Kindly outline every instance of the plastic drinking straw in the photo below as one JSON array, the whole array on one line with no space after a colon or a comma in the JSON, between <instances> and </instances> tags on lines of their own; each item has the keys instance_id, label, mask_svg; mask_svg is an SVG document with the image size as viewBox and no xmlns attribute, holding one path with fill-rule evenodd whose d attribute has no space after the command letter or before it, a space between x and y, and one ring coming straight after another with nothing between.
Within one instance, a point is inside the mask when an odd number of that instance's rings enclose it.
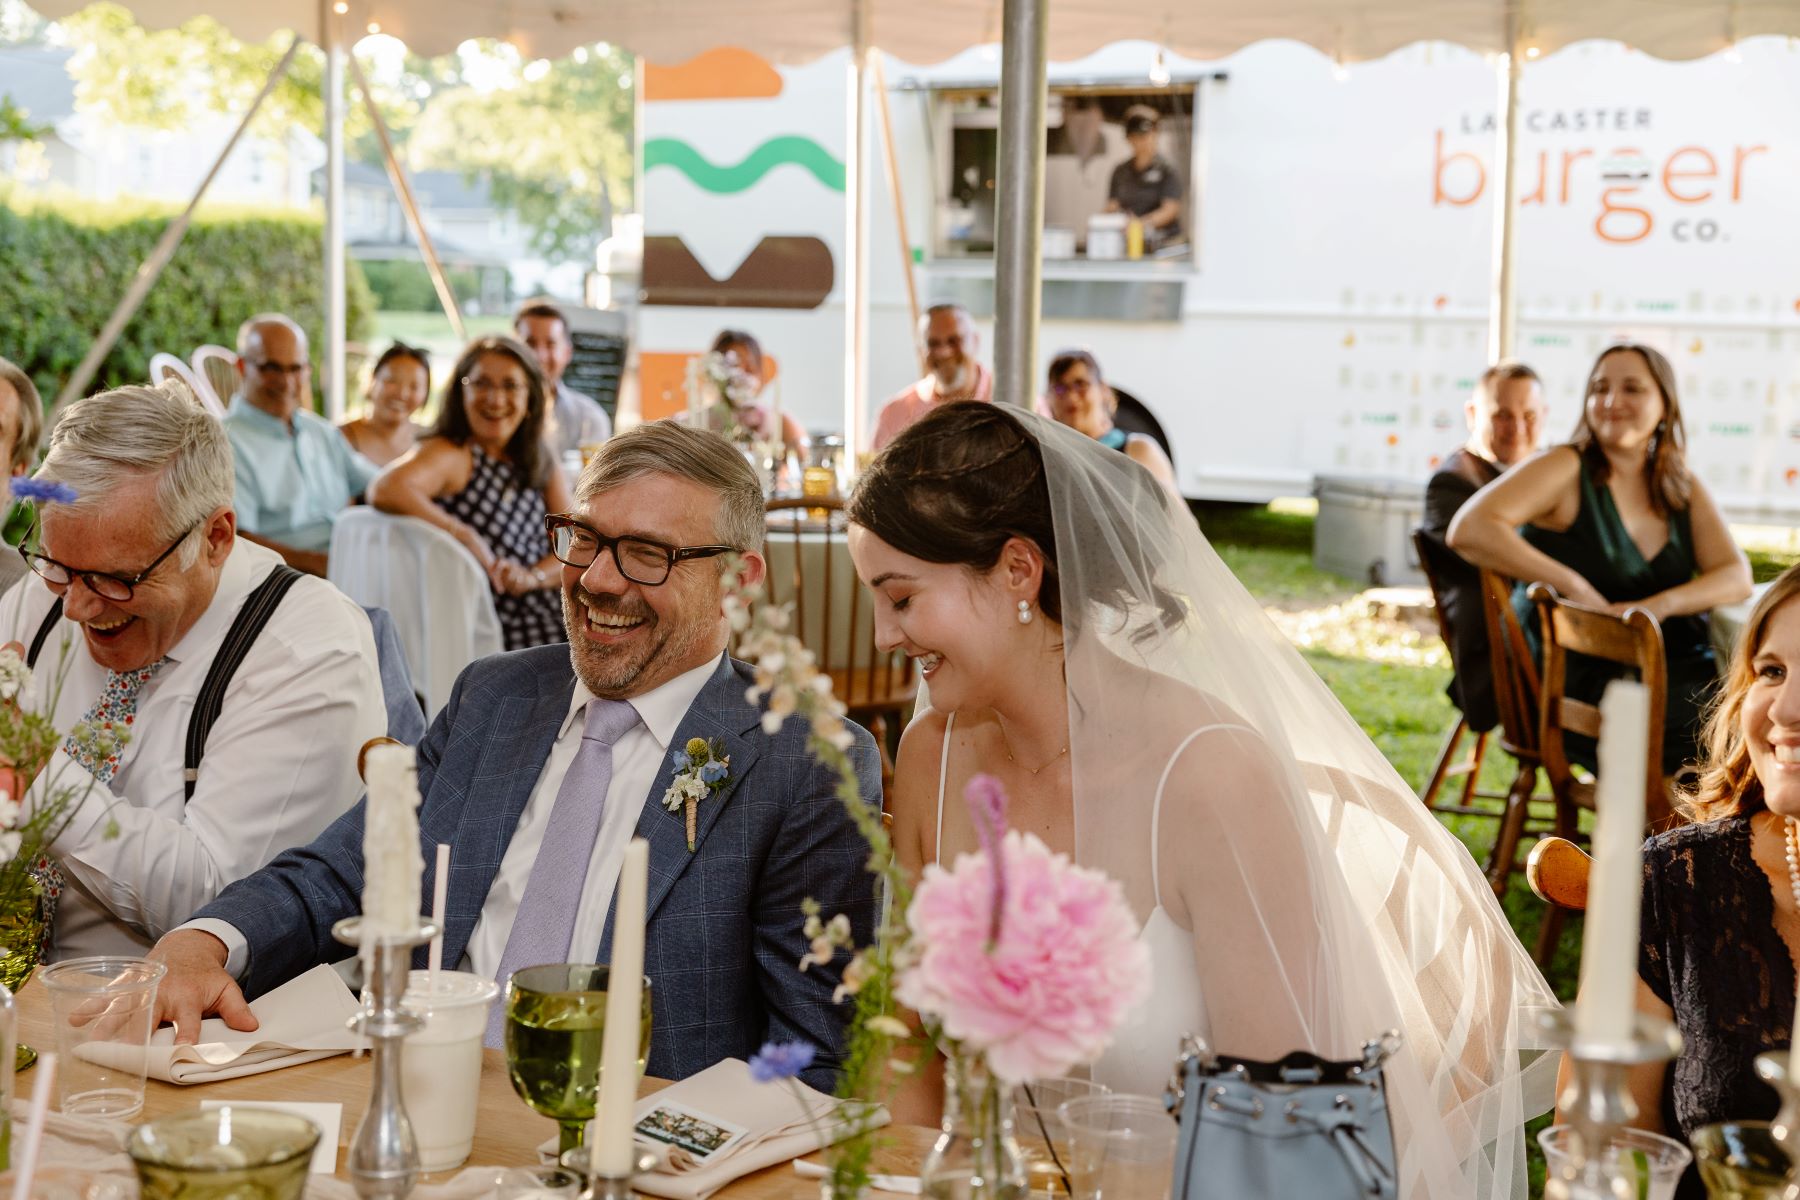
<instances>
[{"instance_id":1,"label":"plastic drinking straw","mask_svg":"<svg viewBox=\"0 0 1800 1200\"><path fill-rule=\"evenodd\" d=\"M437 977L442 962L445 912L447 897L447 880L450 862L450 845L446 843L437 843L432 910L432 921L438 928L438 932L431 940L428 953L428 983L430 995L435 996Z\"/></svg>"}]
</instances>

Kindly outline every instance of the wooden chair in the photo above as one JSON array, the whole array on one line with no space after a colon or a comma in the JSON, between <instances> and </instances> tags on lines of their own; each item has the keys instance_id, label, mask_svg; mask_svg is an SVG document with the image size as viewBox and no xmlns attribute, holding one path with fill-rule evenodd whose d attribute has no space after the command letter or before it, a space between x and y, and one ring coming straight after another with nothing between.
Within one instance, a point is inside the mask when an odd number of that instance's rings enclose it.
<instances>
[{"instance_id":1,"label":"wooden chair","mask_svg":"<svg viewBox=\"0 0 1800 1200\"><path fill-rule=\"evenodd\" d=\"M1599 707L1565 694L1568 658L1573 652L1633 669L1648 691L1646 786L1646 829L1658 832L1678 821L1661 765L1666 701L1666 664L1659 622L1644 609L1630 608L1621 617L1562 600L1551 586L1534 582L1527 592L1538 613L1544 649L1543 701L1540 707L1539 738L1543 765L1556 801L1556 835L1568 841L1578 837L1579 810L1595 808L1595 783L1575 775L1566 751L1566 736L1571 733L1599 739L1602 722ZM1539 941L1540 962L1555 945L1566 906L1553 903L1545 918Z\"/></svg>"},{"instance_id":2,"label":"wooden chair","mask_svg":"<svg viewBox=\"0 0 1800 1200\"><path fill-rule=\"evenodd\" d=\"M1470 731L1465 717L1459 712L1434 765L1431 776L1420 792L1420 800L1435 813L1470 816L1494 816L1493 810L1475 806L1471 803L1478 797L1494 798L1478 791L1479 774L1488 744L1489 732L1474 732L1474 741L1465 757L1457 757L1463 739ZM1412 535L1419 564L1433 599L1435 616L1441 639L1447 651L1452 649L1452 637L1438 580L1443 551L1422 526L1414 530ZM1459 778L1463 780L1459 804L1442 805L1436 802L1437 794L1444 783Z\"/></svg>"},{"instance_id":3,"label":"wooden chair","mask_svg":"<svg viewBox=\"0 0 1800 1200\"><path fill-rule=\"evenodd\" d=\"M769 597L773 603L794 603L793 631L814 654L831 681L834 695L846 704L849 717L873 733L881 756L884 794L891 785L893 765L889 744L890 730L896 737L917 698L918 680L913 662L900 652L882 652L875 644L873 603L854 573L845 538L847 523L841 498L771 499L765 508L770 517L767 551L770 562ZM808 515L823 513L823 520Z\"/></svg>"},{"instance_id":4,"label":"wooden chair","mask_svg":"<svg viewBox=\"0 0 1800 1200\"><path fill-rule=\"evenodd\" d=\"M1517 770L1506 792L1495 843L1486 871L1497 896L1504 896L1512 872L1518 869L1517 854L1520 843L1528 836L1538 836L1554 826L1554 813L1539 816L1531 811L1531 803L1552 804L1555 796L1536 792L1542 763L1539 745L1540 684L1536 664L1511 602L1512 581L1486 568L1480 572L1484 619L1487 627L1492 680L1499 721L1500 749L1515 760Z\"/></svg>"},{"instance_id":5,"label":"wooden chair","mask_svg":"<svg viewBox=\"0 0 1800 1200\"><path fill-rule=\"evenodd\" d=\"M1584 911L1586 907L1591 860L1587 852L1571 841L1556 836L1548 836L1539 840L1528 858L1526 872L1528 883L1537 896L1556 908L1566 911Z\"/></svg>"}]
</instances>

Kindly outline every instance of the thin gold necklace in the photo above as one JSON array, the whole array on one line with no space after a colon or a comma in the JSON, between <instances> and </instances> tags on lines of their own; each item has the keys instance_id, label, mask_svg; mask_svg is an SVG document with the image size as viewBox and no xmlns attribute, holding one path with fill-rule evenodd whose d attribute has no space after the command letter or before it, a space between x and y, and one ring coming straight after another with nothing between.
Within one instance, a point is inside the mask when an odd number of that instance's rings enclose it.
<instances>
[{"instance_id":1,"label":"thin gold necklace","mask_svg":"<svg viewBox=\"0 0 1800 1200\"><path fill-rule=\"evenodd\" d=\"M1003 749L1009 761L1014 765L1027 772L1034 777L1038 776L1042 771L1057 762L1069 749L1068 742L1049 760L1037 768L1028 767L1018 761L1011 752L1009 740L1007 736L1003 717L996 711L996 720L1002 737Z\"/></svg>"}]
</instances>

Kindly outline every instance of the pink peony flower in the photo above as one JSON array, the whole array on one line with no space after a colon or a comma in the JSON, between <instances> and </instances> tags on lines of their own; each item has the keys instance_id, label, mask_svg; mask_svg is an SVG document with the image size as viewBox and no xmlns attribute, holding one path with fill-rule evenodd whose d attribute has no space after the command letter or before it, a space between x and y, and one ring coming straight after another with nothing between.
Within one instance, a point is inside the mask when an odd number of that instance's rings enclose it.
<instances>
[{"instance_id":1,"label":"pink peony flower","mask_svg":"<svg viewBox=\"0 0 1800 1200\"><path fill-rule=\"evenodd\" d=\"M1009 1082L1058 1076L1101 1055L1128 1014L1145 998L1150 984L1149 954L1139 939L1139 923L1114 880L1051 852L1036 836L1008 832L1000 845L1009 885L1000 937L990 953L986 946L992 925L993 879L986 855L960 855L950 869L928 866L906 915L917 958L899 977L895 995L904 1004L940 1022L945 1035L984 1055L993 1074Z\"/></svg>"}]
</instances>

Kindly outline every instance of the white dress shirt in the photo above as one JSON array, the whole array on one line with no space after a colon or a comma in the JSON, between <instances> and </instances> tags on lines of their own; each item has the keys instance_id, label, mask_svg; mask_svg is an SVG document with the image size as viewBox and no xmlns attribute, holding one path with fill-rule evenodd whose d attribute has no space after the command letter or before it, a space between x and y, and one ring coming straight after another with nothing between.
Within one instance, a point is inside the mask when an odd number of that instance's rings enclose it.
<instances>
[{"instance_id":1,"label":"white dress shirt","mask_svg":"<svg viewBox=\"0 0 1800 1200\"><path fill-rule=\"evenodd\" d=\"M360 790L354 759L365 739L385 734L386 718L372 635L366 615L326 581L306 577L293 585L235 673L207 742L192 799L184 798L183 754L190 715L214 656L247 596L280 559L274 552L239 538L225 561L211 605L169 652L168 661L141 690L132 734L114 778L105 786L59 748L33 787L36 793L50 782L87 790L52 847L70 883L59 899L52 958L100 954L138 955L234 881L251 873L286 848L308 843L356 800ZM54 687L63 644L68 647L66 674L53 720L64 734L85 714L103 688L108 673L88 655L78 624L64 619L42 646L25 706L40 708ZM0 639L30 644L56 596L35 575L0 598Z\"/></svg>"},{"instance_id":2,"label":"white dress shirt","mask_svg":"<svg viewBox=\"0 0 1800 1200\"><path fill-rule=\"evenodd\" d=\"M569 961L589 962L597 955L627 843L634 834L645 804L660 797L667 781L657 777L677 728L697 697L720 666L722 655L630 700L641 720L613 744L611 776L604 803L601 827L592 850L569 951ZM567 712L494 878L458 969L493 978L499 969L504 949L562 784L578 750L585 727L585 707L594 695L577 677ZM248 964L248 943L240 931L221 919L205 918L184 926L212 934L227 946L226 971L238 978Z\"/></svg>"}]
</instances>

